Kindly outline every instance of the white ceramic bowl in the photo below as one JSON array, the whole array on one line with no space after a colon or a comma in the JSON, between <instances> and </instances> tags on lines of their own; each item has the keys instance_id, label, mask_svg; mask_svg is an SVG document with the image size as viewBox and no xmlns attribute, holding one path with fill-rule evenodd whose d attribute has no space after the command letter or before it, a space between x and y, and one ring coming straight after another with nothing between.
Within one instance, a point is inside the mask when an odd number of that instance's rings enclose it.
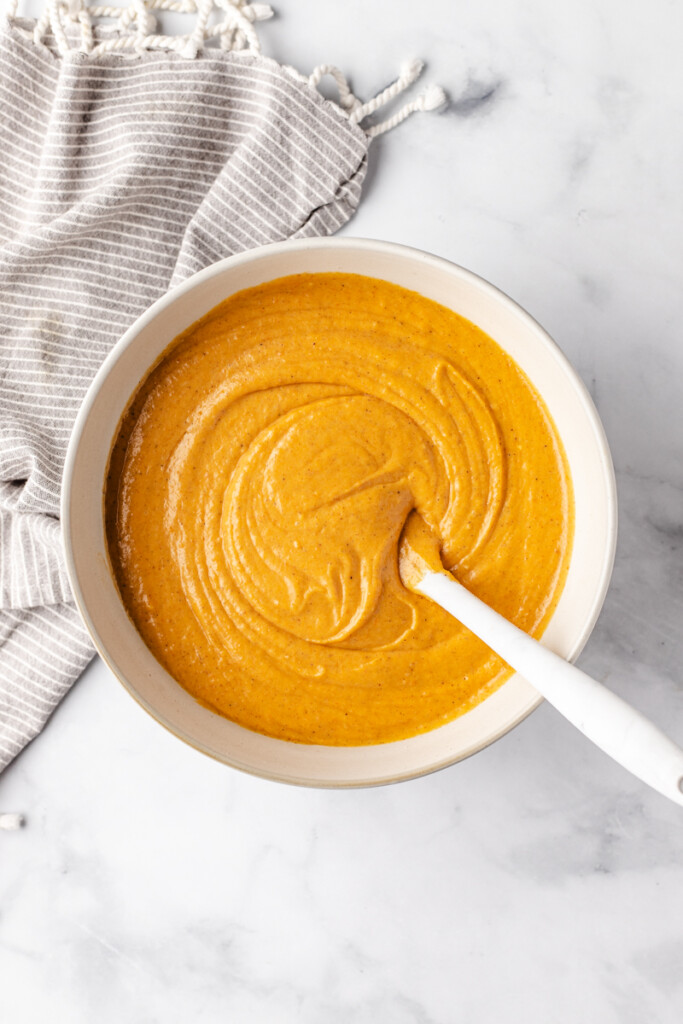
<instances>
[{"instance_id":1,"label":"white ceramic bowl","mask_svg":"<svg viewBox=\"0 0 683 1024\"><path fill-rule=\"evenodd\" d=\"M616 494L611 458L600 420L585 387L553 341L527 313L492 285L468 271L435 256L394 244L354 239L317 239L266 246L212 265L163 297L138 319L116 345L90 387L75 425L65 465L62 512L67 561L75 598L100 655L134 698L162 725L194 747L234 767L280 781L315 786L358 786L398 781L436 770L473 754L510 730L542 701L536 691L516 674L476 708L434 731L407 740L362 747L330 747L298 744L262 736L232 723L202 707L174 681L150 653L125 612L110 571L104 531L103 492L110 450L124 409L151 366L178 334L234 292L286 275L305 272L352 272L384 279L420 293L460 313L496 340L521 366L545 400L566 448L575 492L575 541L566 585L543 642L570 660L582 650L596 621L608 587L616 542Z\"/></svg>"}]
</instances>

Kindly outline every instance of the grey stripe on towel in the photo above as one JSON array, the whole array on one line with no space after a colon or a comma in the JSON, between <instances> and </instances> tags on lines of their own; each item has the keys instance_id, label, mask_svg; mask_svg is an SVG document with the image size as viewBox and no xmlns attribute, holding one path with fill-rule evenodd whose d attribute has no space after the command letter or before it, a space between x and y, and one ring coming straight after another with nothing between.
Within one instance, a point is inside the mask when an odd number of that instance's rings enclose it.
<instances>
[{"instance_id":1,"label":"grey stripe on towel","mask_svg":"<svg viewBox=\"0 0 683 1024\"><path fill-rule=\"evenodd\" d=\"M51 44L33 42L30 23L13 20L0 31L0 549L0 770L35 736L94 652L71 598L61 550L58 516L61 472L71 428L86 389L107 352L133 319L169 288L210 263L250 247L287 238L329 234L341 226L357 207L366 166L367 134L302 79L256 53L204 49L194 61L166 51L92 56L74 51L59 55Z\"/></svg>"}]
</instances>

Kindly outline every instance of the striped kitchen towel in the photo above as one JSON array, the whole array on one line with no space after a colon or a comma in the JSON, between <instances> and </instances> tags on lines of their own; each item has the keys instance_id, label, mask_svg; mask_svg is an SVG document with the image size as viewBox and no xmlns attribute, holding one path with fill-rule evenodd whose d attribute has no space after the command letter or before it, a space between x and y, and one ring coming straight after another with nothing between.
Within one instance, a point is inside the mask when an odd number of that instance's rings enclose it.
<instances>
[{"instance_id":1,"label":"striped kitchen towel","mask_svg":"<svg viewBox=\"0 0 683 1024\"><path fill-rule=\"evenodd\" d=\"M270 7L237 0L135 0L129 8L86 7L84 0L52 1L38 22L9 16L0 33L0 770L34 737L95 652L72 601L62 553L58 517L62 467L73 421L90 381L115 341L133 320L168 289L214 261L261 243L332 233L349 219L359 201L370 139L417 110L432 109L443 103L443 92L433 87L382 123L363 128L362 122L418 78L421 65L412 61L394 84L366 104L355 97L338 69L322 64L307 78L261 55L253 23L270 15ZM152 8L194 15L187 36L157 35ZM340 102L323 99L316 87L326 74L336 79Z\"/></svg>"}]
</instances>

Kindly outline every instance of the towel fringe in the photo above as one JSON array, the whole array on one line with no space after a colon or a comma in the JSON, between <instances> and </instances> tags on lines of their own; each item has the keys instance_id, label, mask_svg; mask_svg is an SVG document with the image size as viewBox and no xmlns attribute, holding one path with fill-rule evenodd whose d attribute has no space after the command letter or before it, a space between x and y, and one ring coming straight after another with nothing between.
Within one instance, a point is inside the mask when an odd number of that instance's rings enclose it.
<instances>
[{"instance_id":1,"label":"towel fringe","mask_svg":"<svg viewBox=\"0 0 683 1024\"><path fill-rule=\"evenodd\" d=\"M23 815L16 813L0 813L0 830L4 830L8 831L20 829L24 824L25 820Z\"/></svg>"},{"instance_id":2,"label":"towel fringe","mask_svg":"<svg viewBox=\"0 0 683 1024\"><path fill-rule=\"evenodd\" d=\"M347 112L350 121L361 126L363 120L389 103L413 84L420 76L425 66L421 60L413 59L402 66L398 79L368 101L363 102L353 94L346 76L337 67L327 64L318 65L309 77L308 83L316 89L323 77L330 76L335 80L339 95L339 106ZM386 120L363 129L368 137L372 139L394 128L414 112L425 111L436 111L447 104L446 92L439 85L431 85L414 100L406 104Z\"/></svg>"},{"instance_id":3,"label":"towel fringe","mask_svg":"<svg viewBox=\"0 0 683 1024\"><path fill-rule=\"evenodd\" d=\"M78 50L93 57L114 52L157 50L173 51L188 59L194 59L209 40L217 39L221 49L229 51L245 50L260 54L260 43L253 24L272 18L274 12L269 4L244 0L134 0L126 7L98 4L87 4L86 0L47 0L45 9L33 28L33 40L40 44L49 33L62 56L74 49L72 42L74 29L80 28ZM332 76L338 89L338 105L352 123L362 127L361 122L394 100L419 78L425 65L415 58L403 65L396 80L370 100L363 102L353 92L346 77L339 68L330 64L319 64L307 79L310 86L316 89L324 77ZM414 112L438 110L446 104L447 98L443 88L433 85L386 120L363 129L370 140L394 128ZM191 33L172 36L157 34L157 22L153 10L197 15ZM112 28L119 33L99 40L95 29L101 19L114 21ZM18 0L8 0L10 18L16 16Z\"/></svg>"},{"instance_id":4,"label":"towel fringe","mask_svg":"<svg viewBox=\"0 0 683 1024\"><path fill-rule=\"evenodd\" d=\"M253 26L255 22L270 19L274 13L269 4L251 3L246 0L134 0L126 7L97 4L88 5L85 0L47 0L46 6L33 31L34 42L41 43L49 32L60 54L64 55L74 49L69 37L71 28L80 26L79 51L95 57L105 53L159 49L176 52L188 59L194 59L207 41L218 38L220 48L227 50L248 50L260 54L260 44ZM188 34L169 36L157 34L157 22L153 10L196 15L194 29ZM97 40L95 28L101 19L114 21L112 28L122 34ZM9 0L9 16L15 18L18 0ZM211 20L215 13L218 20Z\"/></svg>"}]
</instances>

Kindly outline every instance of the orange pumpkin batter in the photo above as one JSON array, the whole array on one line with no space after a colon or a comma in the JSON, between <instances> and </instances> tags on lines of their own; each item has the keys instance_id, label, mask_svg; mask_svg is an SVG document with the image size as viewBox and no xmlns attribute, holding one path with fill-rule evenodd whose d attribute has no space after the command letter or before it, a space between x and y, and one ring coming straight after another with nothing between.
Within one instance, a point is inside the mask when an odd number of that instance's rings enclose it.
<instances>
[{"instance_id":1,"label":"orange pumpkin batter","mask_svg":"<svg viewBox=\"0 0 683 1024\"><path fill-rule=\"evenodd\" d=\"M397 544L406 518L415 507L441 539L444 564L468 587L521 628L541 635L563 587L571 546L573 506L565 456L548 412L526 376L496 343L467 321L429 299L385 282L355 275L315 274L287 277L235 294L178 337L140 389L123 422L112 456L106 498L108 539L113 568L127 611L156 659L202 704L252 730L303 743L350 745L391 741L429 730L463 713L494 690L510 673L502 661L451 617L401 584L397 564Z\"/></svg>"}]
</instances>

